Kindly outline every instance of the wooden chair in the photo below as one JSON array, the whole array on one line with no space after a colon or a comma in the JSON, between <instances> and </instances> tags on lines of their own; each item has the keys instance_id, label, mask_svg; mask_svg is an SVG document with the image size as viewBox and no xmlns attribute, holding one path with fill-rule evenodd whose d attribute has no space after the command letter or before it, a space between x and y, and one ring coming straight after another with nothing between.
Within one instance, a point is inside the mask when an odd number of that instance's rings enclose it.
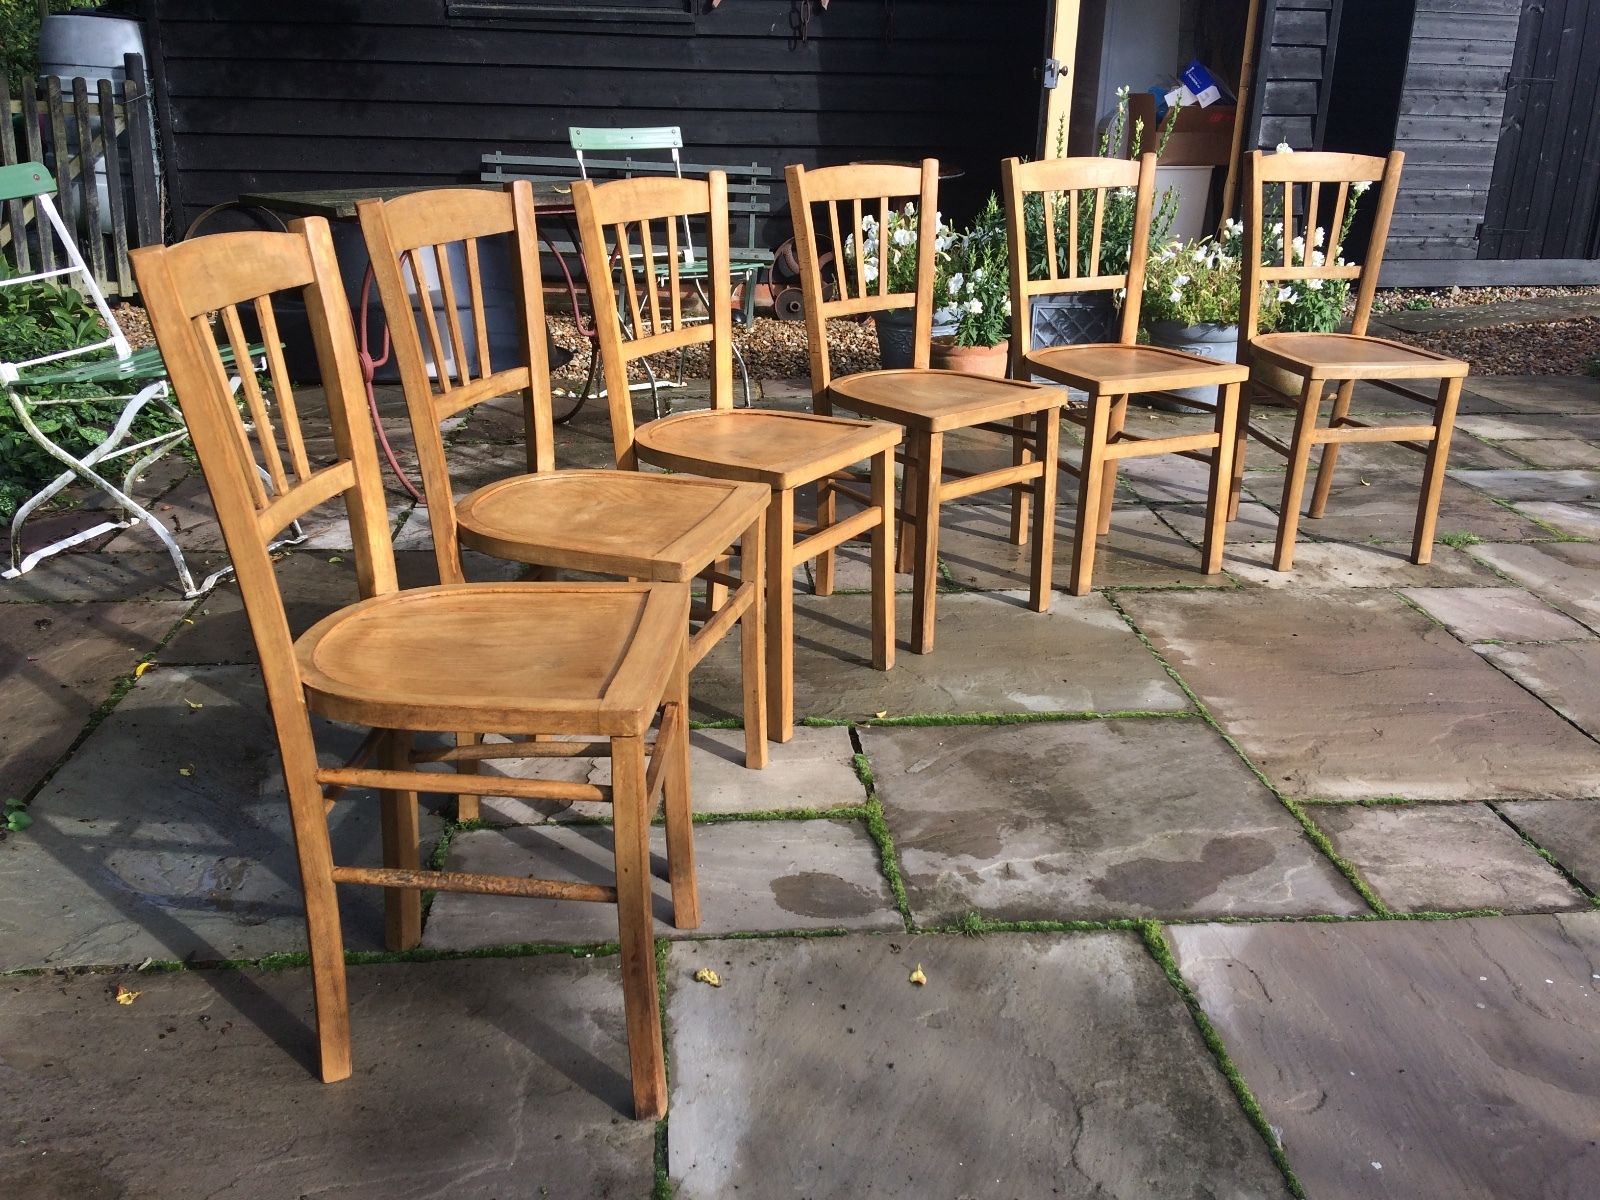
<instances>
[{"instance_id":1,"label":"wooden chair","mask_svg":"<svg viewBox=\"0 0 1600 1200\"><path fill-rule=\"evenodd\" d=\"M1308 516L1319 519L1324 513L1342 444L1349 442L1395 442L1425 456L1411 560L1419 565L1429 563L1457 407L1468 363L1366 333L1405 156L1395 151L1385 158L1329 153L1264 154L1256 150L1247 156L1244 187L1245 255L1241 294L1240 359L1253 367L1253 376L1270 367L1302 380L1293 434L1288 444L1249 422L1251 403L1286 403L1282 394L1253 381L1242 406L1239 449L1234 466L1231 511L1236 514L1240 498L1246 433L1288 459L1273 564L1278 571L1291 569L1310 453L1316 444L1324 446ZM1320 280L1357 280L1357 298L1349 332L1258 332L1264 291ZM1428 423L1380 426L1349 416L1355 381L1362 380L1433 410ZM1354 195L1377 186L1377 204L1367 251L1360 265L1343 262L1346 218ZM1314 245L1324 186L1334 195L1324 262L1293 251L1293 231L1303 224L1307 245ZM1274 262L1264 261L1267 187L1281 190L1281 249L1274 246ZM1432 396L1398 385L1394 380L1439 380L1438 392ZM1327 426L1318 427L1324 385L1337 382ZM1297 225L1295 199L1300 187L1308 189Z\"/></svg>"},{"instance_id":2,"label":"wooden chair","mask_svg":"<svg viewBox=\"0 0 1600 1200\"><path fill-rule=\"evenodd\" d=\"M1012 488L1014 506L1036 499L1029 605L1040 613L1050 608L1056 485L1053 463L1057 455L1058 411L1066 396L1059 390L1033 384L929 368L937 221L928 218L937 211L938 163L930 159L917 166L855 164L810 170L791 164L786 173L805 303L814 411L827 416L835 407L904 426L906 432L900 564L913 572L912 649L926 654L934 647L940 513L943 502L1001 488ZM866 371L834 379L827 340L827 319L911 307L915 313L913 368ZM944 465L944 438L949 432L978 428L1011 436L1017 449L1012 466L990 471L966 472ZM916 287L913 292L888 292L888 220L893 204L915 196L918 214ZM825 295L816 227L817 207L823 207L837 257L838 296ZM875 281L867 279L863 207L876 203L880 269ZM847 483L834 483L819 495L819 508L829 513L836 493L850 494ZM1012 523L1015 543L1025 542L1025 525ZM855 253L846 255L840 228L846 228ZM819 572L818 591L826 594L832 579Z\"/></svg>"},{"instance_id":3,"label":"wooden chair","mask_svg":"<svg viewBox=\"0 0 1600 1200\"><path fill-rule=\"evenodd\" d=\"M1221 570L1240 389L1249 372L1244 367L1137 343L1155 187L1156 155L1146 153L1137 162L1100 158L1073 158L1027 162L1007 158L1002 166L1008 223L1013 311L1013 375L1038 375L1087 393L1086 409L1064 409L1067 418L1083 428L1083 452L1077 465L1061 458L1060 467L1078 478L1079 494L1069 592L1081 596L1091 589L1097 537L1109 533L1119 461L1128 458L1171 453L1209 463L1211 474L1201 558L1205 575ZM1031 303L1035 296L1092 291L1123 292L1119 341L1034 349L1031 345ZM1182 397L1183 403L1214 412L1212 431L1159 437L1136 435L1124 429L1129 396L1215 386L1215 401ZM1129 261L1122 273L1104 274L1101 249L1109 192L1134 188L1135 210ZM1027 211L1035 207L1043 225L1044 253L1027 241ZM1065 238L1057 233L1065 215Z\"/></svg>"},{"instance_id":4,"label":"wooden chair","mask_svg":"<svg viewBox=\"0 0 1600 1200\"><path fill-rule=\"evenodd\" d=\"M288 233L231 233L132 252L136 274L218 513L254 636L283 766L305 901L323 1079L330 1083L351 1074L348 1003L335 884L354 883L384 887L387 943L397 950L418 944L423 889L616 903L634 1097L638 1117L657 1118L667 1107L651 913L649 825L652 800L663 795L675 920L683 928L699 923L687 777L687 585L606 583L449 584L399 591L372 431L366 413L352 325L326 222L310 217ZM616 886L419 869L417 792L448 790L547 799L609 800L613 803ZM334 499L342 499L350 522L361 599L293 639L266 543L289 522ZM307 306L336 447L334 462L311 465L280 347L272 295L297 291ZM613 786L418 772L417 763L558 757L574 752L611 754ZM374 789L380 797L384 866L334 865L326 813L352 789ZM242 391L258 437L255 446L227 387L217 340L244 355L240 309L252 308L262 330L281 427L270 425L260 385L248 374ZM310 714L370 728L360 751L344 768L319 766ZM431 750L413 749L415 732L466 730L532 739ZM598 736L598 747L546 735ZM265 487L253 471L258 457L271 476ZM645 737L658 713L661 727L652 747Z\"/></svg>"},{"instance_id":5,"label":"wooden chair","mask_svg":"<svg viewBox=\"0 0 1600 1200\"><path fill-rule=\"evenodd\" d=\"M789 741L793 730L793 572L796 564L815 558L830 562L833 549L848 539L869 534L872 548L872 662L886 671L894 662L893 529L893 454L901 430L885 423L732 406L731 302L726 288L710 291L711 322L684 323L683 285L676 271L678 224L685 217L705 220L711 277L727 277L729 249L726 177L715 170L704 180L657 178L574 183L573 192L588 276L596 290L595 304L617 466L633 470L641 461L671 470L763 483L772 493L766 529L766 637L769 732L775 741ZM706 344L710 357L710 410L677 413L636 427L627 385L628 364L641 357ZM861 511L838 521L829 508L811 529L796 529L795 492L870 458L871 491ZM668 270L665 302L650 270L657 245L665 245ZM615 290L620 285L635 338L624 340ZM615 273L608 269L614 245L624 267Z\"/></svg>"},{"instance_id":6,"label":"wooden chair","mask_svg":"<svg viewBox=\"0 0 1600 1200\"><path fill-rule=\"evenodd\" d=\"M418 453L441 582L463 582L462 547L529 564L663 582L707 581L708 601L693 610L701 628L690 638L690 671L720 639L738 627L742 647L746 765L758 769L766 764L762 529L771 491L758 483L680 475L623 474L610 470L556 470L539 255L531 184L520 180L498 194L474 189L428 191L357 207L395 347ZM527 474L500 479L455 500L441 424L486 399L514 393L522 396L527 432ZM510 243L515 316L523 351L509 364L491 364L481 247L492 248L496 237ZM738 578L727 573L736 542L743 548Z\"/></svg>"}]
</instances>

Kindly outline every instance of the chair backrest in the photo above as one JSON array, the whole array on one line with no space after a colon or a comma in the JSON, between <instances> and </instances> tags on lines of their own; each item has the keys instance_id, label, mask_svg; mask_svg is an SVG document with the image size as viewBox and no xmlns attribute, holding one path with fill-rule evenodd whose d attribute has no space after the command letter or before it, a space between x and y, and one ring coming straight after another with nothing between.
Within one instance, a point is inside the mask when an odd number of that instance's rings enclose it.
<instances>
[{"instance_id":1,"label":"chair backrest","mask_svg":"<svg viewBox=\"0 0 1600 1200\"><path fill-rule=\"evenodd\" d=\"M0 288L53 280L64 282L71 276L71 285L92 300L106 328L108 337L90 344L11 363L0 364L0 379L14 379L21 370L51 362L88 354L110 348L120 360L130 358L132 351L99 286L83 258L75 240L56 208L53 199L57 183L41 163L29 162L0 167L0 203L12 200L32 200L42 219L49 223L68 260L68 266L0 279Z\"/></svg>"},{"instance_id":2,"label":"chair backrest","mask_svg":"<svg viewBox=\"0 0 1600 1200\"><path fill-rule=\"evenodd\" d=\"M680 152L683 147L681 127L569 127L569 141L574 151L581 178L589 178L584 156L585 150L611 153L641 150L664 150L669 151L673 177L682 178L683 172ZM682 259L685 264L693 264L696 260L691 227L688 217L683 220ZM633 167L630 154L627 166Z\"/></svg>"},{"instance_id":3,"label":"chair backrest","mask_svg":"<svg viewBox=\"0 0 1600 1200\"><path fill-rule=\"evenodd\" d=\"M427 501L435 553L442 583L463 581L452 488L442 429L443 422L484 401L521 392L529 471L554 470L554 432L538 243L531 183L518 180L499 193L472 189L441 189L358 203L357 210L398 361ZM509 285L502 291L520 337L517 360L496 370L491 356L489 288L494 267L509 260Z\"/></svg>"},{"instance_id":4,"label":"chair backrest","mask_svg":"<svg viewBox=\"0 0 1600 1200\"><path fill-rule=\"evenodd\" d=\"M336 499L342 499L349 521L361 597L395 592L397 578L373 432L367 413L351 317L327 224L321 217L293 222L290 232L241 232L216 234L168 247L152 246L131 251L132 265L211 495L236 573L254 638L287 770L309 770L314 788L316 761L290 629L268 545L291 522ZM283 292L298 294L305 304L334 442L334 461L314 465L309 458L278 329L272 297ZM265 346L271 393L279 420L275 426L255 372L240 370L243 415L230 389L219 340L244 364L250 360L240 309L252 310Z\"/></svg>"},{"instance_id":5,"label":"chair backrest","mask_svg":"<svg viewBox=\"0 0 1600 1200\"><path fill-rule=\"evenodd\" d=\"M1357 280L1357 299L1350 332L1363 336L1367 329L1404 160L1399 150L1381 158L1338 153L1264 153L1258 150L1246 155L1244 179L1244 237L1240 329L1245 344L1258 333L1264 290L1314 280ZM1346 241L1358 199L1375 184L1379 192L1368 244L1359 264L1345 262ZM1331 193L1332 205L1326 227L1320 219ZM1297 210L1295 197L1304 187L1305 201Z\"/></svg>"},{"instance_id":6,"label":"chair backrest","mask_svg":"<svg viewBox=\"0 0 1600 1200\"><path fill-rule=\"evenodd\" d=\"M643 357L703 344L709 347L712 408L733 407L731 292L727 287L706 289L711 321L684 322L683 287L679 277L678 226L683 219L703 220L708 234L709 271L714 279L728 277L730 260L726 175L716 170L705 180L656 177L596 183L584 180L574 184L573 197L582 243L585 269L592 292L617 465L630 468L634 465L634 420L627 364ZM666 247L665 307L653 262L657 245ZM621 287L634 336L623 340L617 288Z\"/></svg>"},{"instance_id":7,"label":"chair backrest","mask_svg":"<svg viewBox=\"0 0 1600 1200\"><path fill-rule=\"evenodd\" d=\"M1053 159L1025 162L1014 157L1003 161L1002 174L1007 219L1012 313L1011 354L1015 376L1022 379L1021 358L1031 350L1033 297L1076 292L1121 291L1122 303L1119 342L1131 346L1137 339L1156 183L1156 154L1144 154L1136 161L1099 157ZM1124 214L1132 200L1129 258L1121 271L1108 273L1104 248L1108 213L1118 209Z\"/></svg>"},{"instance_id":8,"label":"chair backrest","mask_svg":"<svg viewBox=\"0 0 1600 1200\"><path fill-rule=\"evenodd\" d=\"M796 163L785 170L800 270L809 343L813 395L820 395L829 385L832 373L825 328L827 319L914 307L913 367L926 368L929 362L936 254L938 161L926 158L920 165L852 164L807 170ZM908 219L915 219L915 270L908 290L890 291L894 233L907 231ZM831 238L838 296L828 298L823 287L819 226Z\"/></svg>"}]
</instances>

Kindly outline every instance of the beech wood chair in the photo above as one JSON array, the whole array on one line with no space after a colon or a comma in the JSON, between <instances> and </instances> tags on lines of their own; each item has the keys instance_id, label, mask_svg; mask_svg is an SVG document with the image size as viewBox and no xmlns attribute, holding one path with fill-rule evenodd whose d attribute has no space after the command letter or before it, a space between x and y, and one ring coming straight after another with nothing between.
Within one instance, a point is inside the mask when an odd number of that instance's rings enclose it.
<instances>
[{"instance_id":1,"label":"beech wood chair","mask_svg":"<svg viewBox=\"0 0 1600 1200\"><path fill-rule=\"evenodd\" d=\"M587 272L596 289L595 307L617 465L630 471L643 462L676 471L763 483L772 493L766 528L766 640L769 731L774 741L789 741L793 731L793 574L796 564L818 557L830 573L832 550L851 538L870 536L872 569L872 663L879 670L891 669L895 655L893 573L893 454L902 437L900 429L882 422L732 406L731 300L726 288L710 291L711 322L684 323L682 281L676 276L678 221L705 218L711 276L724 279L728 272L729 243L726 176L715 170L704 180L657 178L574 183L573 191ZM627 385L628 364L640 357L705 344L710 356L710 410L679 413L636 426ZM860 496L862 510L842 519L820 506L816 527L796 528L795 492L870 459L870 494ZM650 268L657 244L665 245L668 278L664 298ZM635 337L624 340L615 288L621 285ZM614 246L624 269L610 272Z\"/></svg>"},{"instance_id":2,"label":"beech wood chair","mask_svg":"<svg viewBox=\"0 0 1600 1200\"><path fill-rule=\"evenodd\" d=\"M1208 575L1221 571L1241 384L1249 376L1245 367L1138 343L1139 317L1149 250L1149 233L1155 189L1156 155L1144 154L1137 162L1099 158L1073 158L1024 162L1013 157L1002 164L1009 241L1013 314L1012 373L1020 377L1041 376L1087 393L1085 409L1064 408L1065 417L1083 428L1083 451L1077 464L1061 457L1059 467L1078 478L1079 492L1069 592L1081 596L1091 589L1097 539L1110 531L1118 464L1124 459L1171 453L1207 463L1211 469L1201 570ZM1123 298L1118 342L1032 348L1031 305L1036 296L1089 291L1121 291ZM1125 430L1128 397L1215 386L1215 400L1182 396L1181 403L1213 412L1213 428L1208 432L1161 436L1136 435ZM1104 274L1101 250L1109 192L1132 188L1136 195L1129 261L1122 273ZM1044 250L1028 244L1027 211L1035 205L1043 223ZM1063 212L1066 237L1057 238Z\"/></svg>"},{"instance_id":3,"label":"beech wood chair","mask_svg":"<svg viewBox=\"0 0 1600 1200\"><path fill-rule=\"evenodd\" d=\"M216 507L255 640L282 760L305 902L323 1080L334 1082L351 1074L348 1003L336 884L355 883L384 887L387 943L400 950L420 941L422 889L616 903L635 1109L640 1118L658 1118L667 1107L651 911L649 824L654 797L663 796L675 922L688 929L699 923L687 772L687 586L683 584L551 583L447 584L399 591L371 424L367 417L351 319L326 222L309 217L288 233L240 232L132 252L136 275ZM616 885L420 870L417 792L448 790L549 799L609 800L613 803ZM352 535L361 599L292 638L267 542L291 521L332 500L343 499ZM298 292L306 303L336 448L334 462L315 466L309 460L280 345L272 296ZM613 786L421 772L416 764L555 757L573 753L611 755ZM326 813L353 789L373 789L380 798L384 866L339 866L332 861ZM217 342L244 354L240 309L251 309L261 326L280 426L269 424L260 389L247 373L244 390L257 444L230 395ZM344 767L319 766L311 713L371 729L356 756ZM416 751L416 731L497 732L532 739ZM598 745L548 738L575 734L600 738ZM659 713L661 726L652 747L645 736ZM258 458L271 475L264 486L253 469Z\"/></svg>"},{"instance_id":4,"label":"beech wood chair","mask_svg":"<svg viewBox=\"0 0 1600 1200\"><path fill-rule=\"evenodd\" d=\"M912 650L927 654L934 646L940 513L943 502L1002 488L1011 489L1014 507L1035 500L1029 607L1042 613L1050 608L1056 490L1055 462L1063 391L1020 381L929 368L937 220L918 220L915 291L889 293L889 217L892 206L910 196L925 219L937 213L938 162L929 158L920 165L854 164L809 170L797 164L785 169L805 303L814 411L827 416L836 408L904 426L907 435L900 531L900 566L913 573ZM914 313L913 367L906 369L869 370L837 378L832 375L827 335L828 319L910 307ZM1016 447L1012 466L973 473L944 465L945 434L970 428L1009 435ZM818 207L822 208L837 256L837 298L825 293L816 227ZM875 282L867 278L866 225L875 203L879 269ZM837 494L856 495L846 481L829 481L819 492L819 510L830 514ZM826 576L819 569L818 592L825 595L832 587L831 563ZM1020 545L1026 541L1026 525L1013 521L1013 540ZM853 254L846 254L840 228L848 228Z\"/></svg>"},{"instance_id":5,"label":"beech wood chair","mask_svg":"<svg viewBox=\"0 0 1600 1200\"><path fill-rule=\"evenodd\" d=\"M1324 446L1307 517L1320 518L1325 511L1342 443L1395 442L1424 456L1423 480L1414 530L1412 562L1429 563L1458 403L1469 364L1436 353L1366 334L1405 156L1397 151L1384 158L1332 153L1251 154L1246 157L1244 190L1245 254L1241 292L1240 359L1253 367L1252 381L1241 410L1240 443L1230 501L1231 513L1238 513L1246 433L1287 459L1274 560L1276 570L1291 569L1310 453L1315 445ZM1265 290L1307 285L1312 280L1356 280L1357 298L1349 332L1258 332ZM1354 386L1359 379L1432 410L1427 423L1379 425L1349 416ZM1361 264L1343 262L1345 226L1353 198L1375 184L1378 195L1370 239ZM1295 406L1295 426L1288 444L1249 421L1252 403ZM1312 251L1293 252L1293 231L1303 225L1306 246L1314 247L1323 197L1334 196L1323 263L1317 264ZM1266 197L1281 188L1281 248L1272 263L1264 260ZM1298 398L1286 398L1257 378L1272 367L1303 381ZM1439 380L1433 396L1398 385L1396 380ZM1327 383L1337 383L1326 427L1317 425ZM1295 200L1300 187L1308 189L1297 224Z\"/></svg>"},{"instance_id":6,"label":"beech wood chair","mask_svg":"<svg viewBox=\"0 0 1600 1200\"><path fill-rule=\"evenodd\" d=\"M531 184L519 180L500 193L471 189L429 191L357 206L398 359L428 505L441 582L463 582L462 548L551 569L578 570L660 582L707 581L707 601L691 610L700 627L689 640L691 671L721 638L738 628L742 653L746 766L759 769L767 764L763 611L763 526L771 491L760 483L702 477L556 469L539 252ZM525 409L528 473L496 481L455 499L441 424L480 402L519 392ZM497 371L491 361L480 247L496 237L509 241L515 277L514 310L523 352ZM733 554L740 555L740 575L730 575ZM462 818L475 816L476 797Z\"/></svg>"}]
</instances>

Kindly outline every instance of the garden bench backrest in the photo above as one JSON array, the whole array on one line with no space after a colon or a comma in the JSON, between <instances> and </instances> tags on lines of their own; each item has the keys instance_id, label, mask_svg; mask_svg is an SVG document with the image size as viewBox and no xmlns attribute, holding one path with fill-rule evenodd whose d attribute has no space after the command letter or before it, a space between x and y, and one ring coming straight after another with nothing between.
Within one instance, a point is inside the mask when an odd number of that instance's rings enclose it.
<instances>
[{"instance_id":1,"label":"garden bench backrest","mask_svg":"<svg viewBox=\"0 0 1600 1200\"><path fill-rule=\"evenodd\" d=\"M105 339L83 346L13 363L0 363L0 383L15 380L24 369L60 360L85 355L111 347L120 360L130 358L132 351L92 273L81 255L75 238L62 219L53 201L56 185L54 179L42 164L30 162L0 168L0 203L15 199L32 200L44 220L49 222L69 261L69 266L1 279L0 287L9 287L50 280L64 280L73 276L73 286L92 300L108 331Z\"/></svg>"}]
</instances>

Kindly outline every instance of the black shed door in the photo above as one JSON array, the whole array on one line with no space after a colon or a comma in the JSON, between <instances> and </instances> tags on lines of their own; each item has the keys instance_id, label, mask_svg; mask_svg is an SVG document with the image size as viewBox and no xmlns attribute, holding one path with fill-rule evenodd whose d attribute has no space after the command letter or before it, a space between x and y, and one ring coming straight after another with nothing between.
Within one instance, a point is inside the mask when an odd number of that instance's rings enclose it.
<instances>
[{"instance_id":1,"label":"black shed door","mask_svg":"<svg viewBox=\"0 0 1600 1200\"><path fill-rule=\"evenodd\" d=\"M1480 259L1600 259L1600 38L1600 4L1585 0L1524 0L1510 75L1499 143L1479 252Z\"/></svg>"}]
</instances>

